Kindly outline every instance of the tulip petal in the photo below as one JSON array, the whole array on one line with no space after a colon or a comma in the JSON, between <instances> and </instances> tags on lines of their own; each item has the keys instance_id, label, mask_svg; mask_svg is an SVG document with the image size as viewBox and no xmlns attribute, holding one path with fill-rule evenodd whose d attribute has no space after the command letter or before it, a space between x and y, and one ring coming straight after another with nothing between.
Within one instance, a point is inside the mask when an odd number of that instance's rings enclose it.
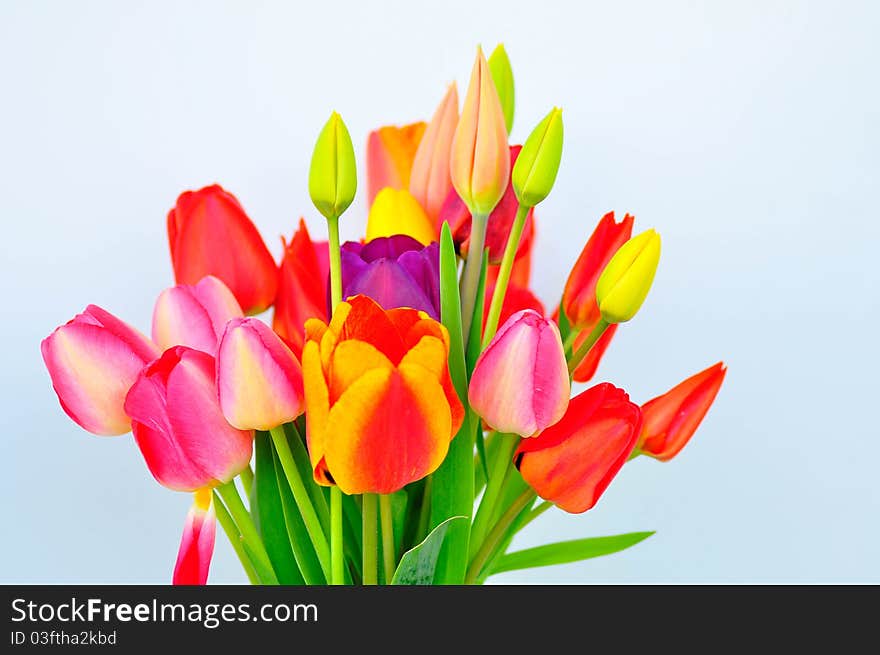
<instances>
[{"instance_id":1,"label":"tulip petal","mask_svg":"<svg viewBox=\"0 0 880 655\"><path fill-rule=\"evenodd\" d=\"M193 505L188 512L173 574L173 585L206 585L215 542L216 520L211 490L206 489L196 491Z\"/></svg>"},{"instance_id":2,"label":"tulip petal","mask_svg":"<svg viewBox=\"0 0 880 655\"><path fill-rule=\"evenodd\" d=\"M421 205L439 233L440 226L439 217L442 206L453 187L450 176L450 156L452 140L459 117L457 86L452 83L429 123L413 159L409 190Z\"/></svg>"},{"instance_id":3,"label":"tulip petal","mask_svg":"<svg viewBox=\"0 0 880 655\"><path fill-rule=\"evenodd\" d=\"M369 343L357 340L346 340L339 344L332 354L329 376L329 401L331 405L335 403L344 391L363 375L369 371L376 368L392 369L393 365L389 359L375 347Z\"/></svg>"},{"instance_id":4,"label":"tulip petal","mask_svg":"<svg viewBox=\"0 0 880 655\"><path fill-rule=\"evenodd\" d=\"M306 435L309 454L315 481L321 484L328 485L332 484L326 473L326 466L324 462L326 426L330 407L329 400L329 392L321 359L321 355L318 344L314 341L308 340L304 345L302 359L305 403L307 416L306 429Z\"/></svg>"},{"instance_id":5,"label":"tulip petal","mask_svg":"<svg viewBox=\"0 0 880 655\"><path fill-rule=\"evenodd\" d=\"M372 204L376 196L383 188L405 189L409 186L412 163L426 128L424 121L402 126L387 126L370 133L367 144L367 180L368 204Z\"/></svg>"},{"instance_id":6,"label":"tulip petal","mask_svg":"<svg viewBox=\"0 0 880 655\"><path fill-rule=\"evenodd\" d=\"M577 382L587 382L592 379L596 372L600 363L616 332L618 324L612 324L607 327L602 335L592 347L573 373L573 380ZM586 340L592 330L592 327L587 327L582 330L580 335L576 338L572 347L572 351L576 351L579 346Z\"/></svg>"}]
</instances>

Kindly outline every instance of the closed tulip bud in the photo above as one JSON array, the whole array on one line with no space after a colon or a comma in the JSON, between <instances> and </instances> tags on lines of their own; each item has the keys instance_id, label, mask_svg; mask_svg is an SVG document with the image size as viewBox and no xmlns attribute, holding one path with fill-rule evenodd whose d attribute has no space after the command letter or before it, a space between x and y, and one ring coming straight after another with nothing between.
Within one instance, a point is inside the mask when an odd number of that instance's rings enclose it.
<instances>
[{"instance_id":1,"label":"closed tulip bud","mask_svg":"<svg viewBox=\"0 0 880 655\"><path fill-rule=\"evenodd\" d=\"M220 406L224 416L231 425L242 430L268 430L293 420L304 411L303 387L301 367L294 354L274 332L258 318L232 319L227 324L219 345L217 357L217 383Z\"/></svg>"},{"instance_id":2,"label":"closed tulip bud","mask_svg":"<svg viewBox=\"0 0 880 655\"><path fill-rule=\"evenodd\" d=\"M174 208L168 213L167 230L176 284L194 285L207 275L214 275L229 287L244 312L255 314L263 311L273 304L277 287L277 271L275 262L258 231L236 198L216 184L197 191L188 191L180 195Z\"/></svg>"},{"instance_id":3,"label":"closed tulip bud","mask_svg":"<svg viewBox=\"0 0 880 655\"><path fill-rule=\"evenodd\" d=\"M533 310L527 309L513 314L502 326L477 361L470 383L468 392L470 405L486 422L489 426L497 431L531 437L557 422L564 414L569 400L570 384L562 342L557 326Z\"/></svg>"},{"instance_id":4,"label":"closed tulip bud","mask_svg":"<svg viewBox=\"0 0 880 655\"><path fill-rule=\"evenodd\" d=\"M452 140L459 118L457 86L452 83L427 127L412 162L412 170L409 183L409 190L422 207L438 233L440 225L440 212L447 197L453 189L450 174L450 157Z\"/></svg>"},{"instance_id":5,"label":"closed tulip bud","mask_svg":"<svg viewBox=\"0 0 880 655\"><path fill-rule=\"evenodd\" d=\"M510 159L504 113L486 60L480 48L477 53L462 111L453 139L450 163L450 173L453 186L472 214L488 216L498 203L507 188L510 172Z\"/></svg>"},{"instance_id":6,"label":"closed tulip bud","mask_svg":"<svg viewBox=\"0 0 880 655\"><path fill-rule=\"evenodd\" d=\"M310 166L308 188L312 201L321 214L330 219L336 219L348 208L355 196L357 184L356 161L352 142L348 131L338 112L333 112L319 134L313 153Z\"/></svg>"},{"instance_id":7,"label":"closed tulip bud","mask_svg":"<svg viewBox=\"0 0 880 655\"><path fill-rule=\"evenodd\" d=\"M615 254L604 269L598 281L596 299L603 319L610 324L620 323L630 320L638 311L650 290L659 261L660 253L660 235L651 228L626 242Z\"/></svg>"},{"instance_id":8,"label":"closed tulip bud","mask_svg":"<svg viewBox=\"0 0 880 655\"><path fill-rule=\"evenodd\" d=\"M569 513L582 513L592 508L631 454L637 442L641 420L639 407L631 402L624 391L606 382L587 390L572 399L563 418L534 439L523 440L513 458L524 479L541 497Z\"/></svg>"},{"instance_id":9,"label":"closed tulip bud","mask_svg":"<svg viewBox=\"0 0 880 655\"><path fill-rule=\"evenodd\" d=\"M505 119L506 131L511 133L514 116L515 104L514 79L511 64L503 44L499 44L493 51L488 60L490 71L499 96Z\"/></svg>"},{"instance_id":10,"label":"closed tulip bud","mask_svg":"<svg viewBox=\"0 0 880 655\"><path fill-rule=\"evenodd\" d=\"M662 461L670 460L681 451L693 435L711 406L721 386L727 370L722 361L688 378L664 394L645 403L642 407L643 422L640 452Z\"/></svg>"},{"instance_id":11,"label":"closed tulip bud","mask_svg":"<svg viewBox=\"0 0 880 655\"><path fill-rule=\"evenodd\" d=\"M448 372L449 336L444 326L421 312L407 308L384 311L370 298L360 295L339 304L329 325L313 318L306 325L306 342L303 354L303 373L305 389L308 449L316 481L322 485L336 484L345 493L391 493L435 471L445 457L452 439L463 422L464 411Z\"/></svg>"},{"instance_id":12,"label":"closed tulip bud","mask_svg":"<svg viewBox=\"0 0 880 655\"><path fill-rule=\"evenodd\" d=\"M177 285L164 290L157 298L153 313L152 328L153 341L164 351L173 346L183 345L214 355L217 350L218 341L229 319L244 316L241 308L232 293L221 280L212 276L207 276L194 285Z\"/></svg>"},{"instance_id":13,"label":"closed tulip bud","mask_svg":"<svg viewBox=\"0 0 880 655\"><path fill-rule=\"evenodd\" d=\"M192 492L205 487L213 487L230 481L248 465L252 454L253 432L239 430L228 424L221 411L217 395L215 359L207 353L182 346L176 346L165 351L160 358L144 367L125 399L124 409L131 418L133 435L150 471L159 483L172 490Z\"/></svg>"},{"instance_id":14,"label":"closed tulip bud","mask_svg":"<svg viewBox=\"0 0 880 655\"><path fill-rule=\"evenodd\" d=\"M538 125L527 138L512 170L512 184L517 198L521 204L527 207L534 207L549 195L557 175L561 159L563 140L563 125L561 108L554 108Z\"/></svg>"},{"instance_id":15,"label":"closed tulip bud","mask_svg":"<svg viewBox=\"0 0 880 655\"><path fill-rule=\"evenodd\" d=\"M409 186L414 163L414 158L425 133L426 125L423 121L402 126L385 126L371 132L368 137L366 151L366 171L368 204L372 204L379 191L386 187L405 190Z\"/></svg>"},{"instance_id":16,"label":"closed tulip bud","mask_svg":"<svg viewBox=\"0 0 880 655\"><path fill-rule=\"evenodd\" d=\"M386 187L379 192L370 209L367 222L366 235L367 242L380 237L390 237L396 235L407 235L425 245L437 240L437 235L433 224L415 198L407 191Z\"/></svg>"},{"instance_id":17,"label":"closed tulip bud","mask_svg":"<svg viewBox=\"0 0 880 655\"><path fill-rule=\"evenodd\" d=\"M206 585L215 542L216 518L213 502L213 495L211 489L201 489L195 492L193 504L188 511L172 579L173 585Z\"/></svg>"},{"instance_id":18,"label":"closed tulip bud","mask_svg":"<svg viewBox=\"0 0 880 655\"><path fill-rule=\"evenodd\" d=\"M63 409L73 421L91 433L104 436L124 434L131 429L131 421L124 409L125 397L143 367L162 353L146 336L96 305L89 305L83 312L64 325L59 327L41 342L41 352L55 391Z\"/></svg>"}]
</instances>

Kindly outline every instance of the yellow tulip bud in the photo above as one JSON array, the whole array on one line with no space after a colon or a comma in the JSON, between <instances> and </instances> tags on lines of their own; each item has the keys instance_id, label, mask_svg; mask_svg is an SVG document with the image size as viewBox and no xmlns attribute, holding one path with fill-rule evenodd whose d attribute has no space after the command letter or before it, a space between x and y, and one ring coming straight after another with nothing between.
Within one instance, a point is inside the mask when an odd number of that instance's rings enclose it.
<instances>
[{"instance_id":1,"label":"yellow tulip bud","mask_svg":"<svg viewBox=\"0 0 880 655\"><path fill-rule=\"evenodd\" d=\"M333 112L319 134L312 156L309 173L309 193L313 203L322 215L329 219L336 219L348 208L355 196L357 185L357 179L355 155L350 135L338 112Z\"/></svg>"},{"instance_id":2,"label":"yellow tulip bud","mask_svg":"<svg viewBox=\"0 0 880 655\"><path fill-rule=\"evenodd\" d=\"M645 299L651 287L659 261L661 245L660 235L655 231L650 229L632 238L621 246L605 267L597 283L596 296L602 318L609 324L621 323L630 320L638 311Z\"/></svg>"},{"instance_id":3,"label":"yellow tulip bud","mask_svg":"<svg viewBox=\"0 0 880 655\"><path fill-rule=\"evenodd\" d=\"M379 237L388 237L401 234L409 236L426 245L438 240L434 230L433 224L414 196L407 191L390 187L386 187L379 191L374 200L369 212L366 231L366 238L367 242Z\"/></svg>"},{"instance_id":4,"label":"yellow tulip bud","mask_svg":"<svg viewBox=\"0 0 880 655\"><path fill-rule=\"evenodd\" d=\"M561 159L563 140L563 125L561 108L553 108L531 133L525 142L514 166L512 174L512 182L516 196L521 204L527 207L533 207L539 203L550 193L557 175Z\"/></svg>"},{"instance_id":5,"label":"yellow tulip bud","mask_svg":"<svg viewBox=\"0 0 880 655\"><path fill-rule=\"evenodd\" d=\"M514 116L515 102L514 79L511 64L503 44L499 44L493 51L488 60L489 68L499 96L504 115L507 133L511 133Z\"/></svg>"}]
</instances>

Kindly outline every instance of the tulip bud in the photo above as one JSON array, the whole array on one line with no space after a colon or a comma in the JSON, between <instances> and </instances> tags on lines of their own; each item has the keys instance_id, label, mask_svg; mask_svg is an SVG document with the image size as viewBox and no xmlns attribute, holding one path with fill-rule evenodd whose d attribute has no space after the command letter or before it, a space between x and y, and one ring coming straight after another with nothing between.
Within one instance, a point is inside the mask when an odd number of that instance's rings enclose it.
<instances>
[{"instance_id":1,"label":"tulip bud","mask_svg":"<svg viewBox=\"0 0 880 655\"><path fill-rule=\"evenodd\" d=\"M303 385L301 367L294 354L274 332L258 318L229 320L219 344L217 359L217 383L220 406L224 416L231 425L241 430L268 430L293 420L304 412Z\"/></svg>"},{"instance_id":2,"label":"tulip bud","mask_svg":"<svg viewBox=\"0 0 880 655\"><path fill-rule=\"evenodd\" d=\"M367 222L366 235L367 242L380 237L388 237L396 235L407 235L426 245L438 239L432 223L416 200L408 191L386 187L378 193L370 209Z\"/></svg>"},{"instance_id":3,"label":"tulip bud","mask_svg":"<svg viewBox=\"0 0 880 655\"><path fill-rule=\"evenodd\" d=\"M507 133L511 133L514 116L515 103L514 80L510 62L503 44L498 44L488 59L491 75L497 90L505 118L505 122Z\"/></svg>"},{"instance_id":4,"label":"tulip bud","mask_svg":"<svg viewBox=\"0 0 880 655\"><path fill-rule=\"evenodd\" d=\"M550 193L557 175L561 159L563 140L563 125L561 108L554 108L538 125L527 138L512 170L512 184L518 200L524 206L533 207L542 201Z\"/></svg>"},{"instance_id":5,"label":"tulip bud","mask_svg":"<svg viewBox=\"0 0 880 655\"><path fill-rule=\"evenodd\" d=\"M354 199L357 186L356 164L353 146L348 130L337 112L333 112L319 134L312 156L309 173L309 194L314 204L321 214L330 219L338 218L348 207Z\"/></svg>"},{"instance_id":6,"label":"tulip bud","mask_svg":"<svg viewBox=\"0 0 880 655\"><path fill-rule=\"evenodd\" d=\"M447 197L453 188L450 177L450 159L451 143L459 118L457 86L452 83L427 127L412 162L409 190L424 209L429 218L438 230L441 223L439 219L441 209Z\"/></svg>"},{"instance_id":7,"label":"tulip bud","mask_svg":"<svg viewBox=\"0 0 880 655\"><path fill-rule=\"evenodd\" d=\"M644 301L651 287L660 257L660 235L651 228L629 240L617 251L603 271L597 283L596 299L603 319L610 324L628 321L636 314Z\"/></svg>"},{"instance_id":8,"label":"tulip bud","mask_svg":"<svg viewBox=\"0 0 880 655\"><path fill-rule=\"evenodd\" d=\"M152 324L152 339L163 351L173 346L182 345L197 349L212 355L216 353L218 341L229 319L243 316L241 308L232 293L221 280L213 276L206 276L193 286L181 284L166 289L158 296L154 308Z\"/></svg>"},{"instance_id":9,"label":"tulip bud","mask_svg":"<svg viewBox=\"0 0 880 655\"><path fill-rule=\"evenodd\" d=\"M498 203L507 188L510 172L510 159L504 113L486 59L479 47L460 119L453 138L450 162L450 173L453 186L472 214L488 216Z\"/></svg>"},{"instance_id":10,"label":"tulip bud","mask_svg":"<svg viewBox=\"0 0 880 655\"><path fill-rule=\"evenodd\" d=\"M194 501L187 515L172 579L174 585L206 585L215 542L216 518L211 490L206 488L194 492Z\"/></svg>"},{"instance_id":11,"label":"tulip bud","mask_svg":"<svg viewBox=\"0 0 880 655\"><path fill-rule=\"evenodd\" d=\"M471 407L495 430L527 437L533 436L555 423L564 415L569 400L570 384L562 342L557 326L533 310L528 309L513 314L502 326L477 361L470 383L468 395Z\"/></svg>"}]
</instances>

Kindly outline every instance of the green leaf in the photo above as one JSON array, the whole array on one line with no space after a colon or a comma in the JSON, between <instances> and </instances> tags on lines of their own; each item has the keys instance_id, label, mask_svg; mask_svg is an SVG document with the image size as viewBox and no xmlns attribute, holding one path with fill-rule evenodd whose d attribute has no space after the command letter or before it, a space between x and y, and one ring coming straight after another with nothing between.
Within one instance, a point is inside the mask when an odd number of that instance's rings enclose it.
<instances>
[{"instance_id":1,"label":"green leaf","mask_svg":"<svg viewBox=\"0 0 880 655\"><path fill-rule=\"evenodd\" d=\"M435 577L435 571L443 543L451 523L456 522L460 523L467 517L461 516L455 516L444 521L434 528L428 536L418 545L404 553L390 584L397 585L431 585Z\"/></svg>"},{"instance_id":2,"label":"green leaf","mask_svg":"<svg viewBox=\"0 0 880 655\"><path fill-rule=\"evenodd\" d=\"M630 533L612 536L588 538L544 545L507 554L499 558L492 571L495 574L507 571L569 563L611 554L628 548L646 539L655 533L654 531Z\"/></svg>"},{"instance_id":3,"label":"green leaf","mask_svg":"<svg viewBox=\"0 0 880 655\"><path fill-rule=\"evenodd\" d=\"M464 355L464 346L462 328L461 307L458 280L458 267L453 238L448 223L444 222L441 229L440 246L440 283L441 319L449 334L450 341L449 358L450 375L459 397L463 403L467 403L467 378Z\"/></svg>"},{"instance_id":4,"label":"green leaf","mask_svg":"<svg viewBox=\"0 0 880 655\"><path fill-rule=\"evenodd\" d=\"M256 466L254 502L253 512L270 560L280 583L286 585L302 585L305 581L297 565L287 534L280 493L273 457L273 449L270 434L258 430L255 435L255 462Z\"/></svg>"}]
</instances>

